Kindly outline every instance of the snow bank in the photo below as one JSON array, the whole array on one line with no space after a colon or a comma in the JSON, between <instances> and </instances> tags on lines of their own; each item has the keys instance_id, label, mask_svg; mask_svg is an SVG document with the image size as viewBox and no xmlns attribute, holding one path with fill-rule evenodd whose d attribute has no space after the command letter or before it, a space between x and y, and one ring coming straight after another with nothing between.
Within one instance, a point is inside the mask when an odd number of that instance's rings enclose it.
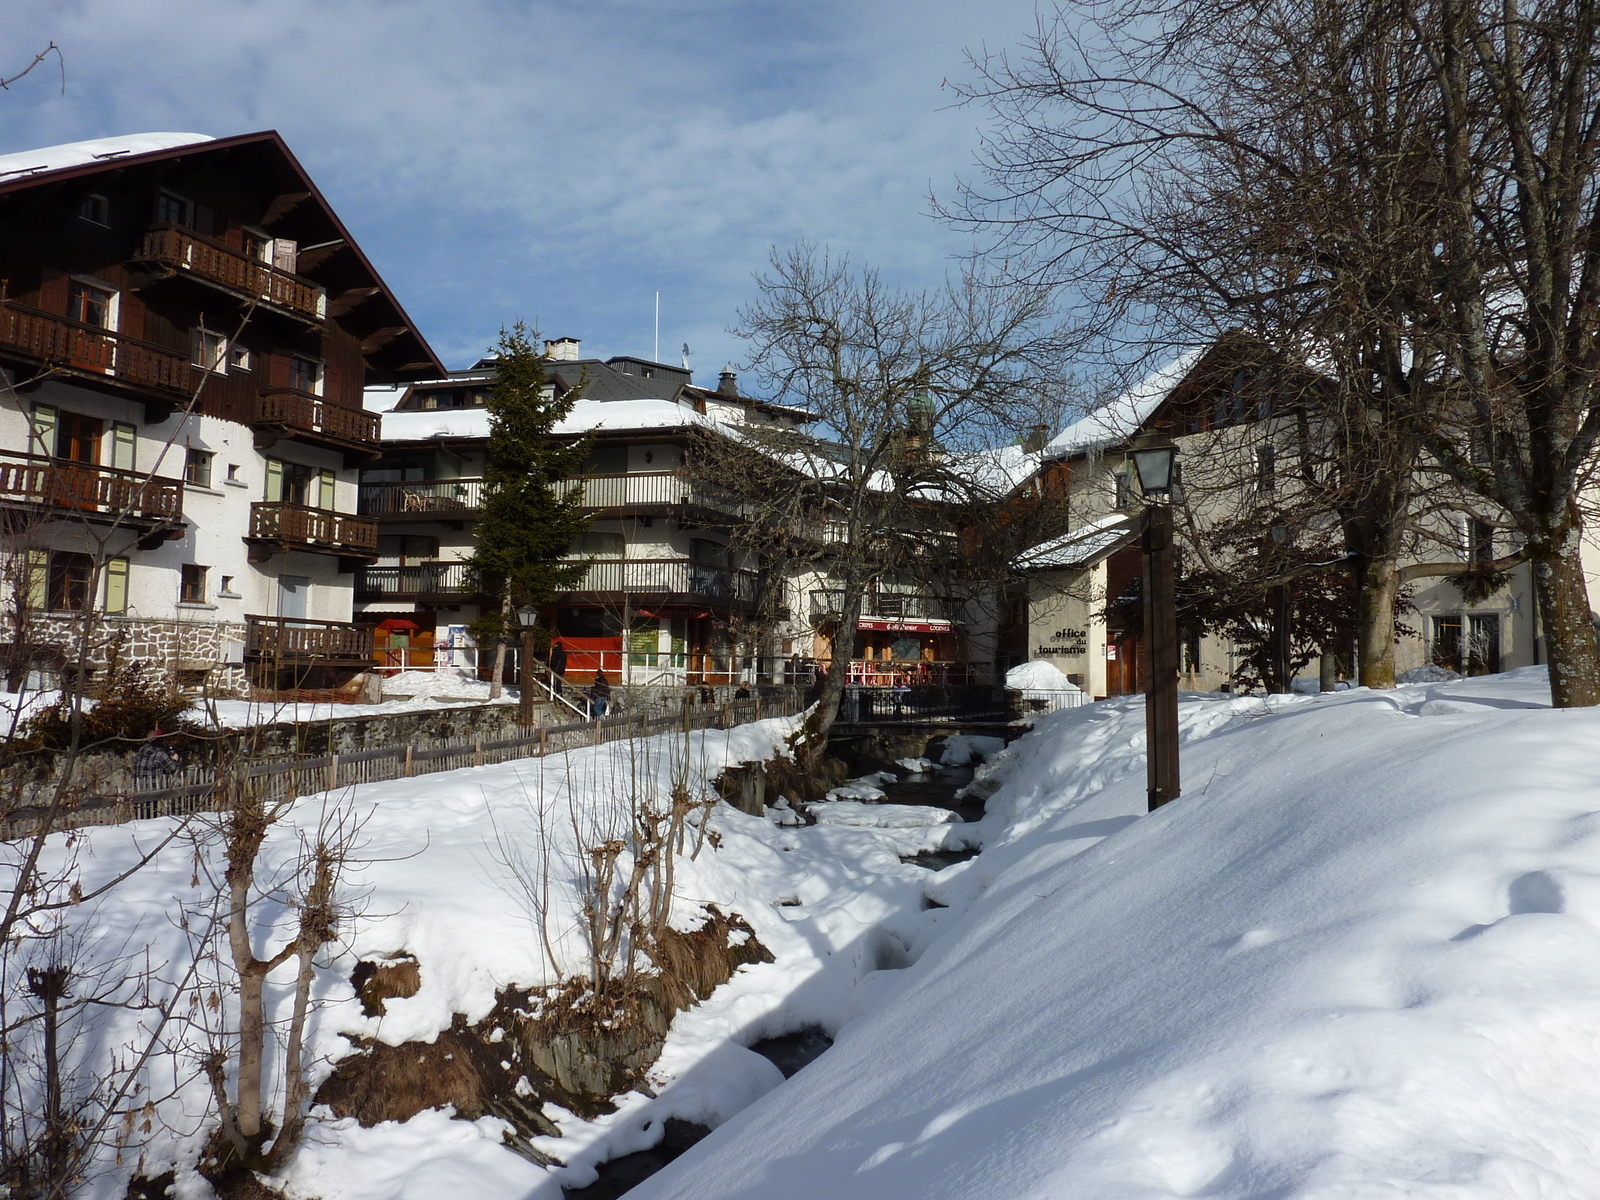
<instances>
[{"instance_id":1,"label":"snow bank","mask_svg":"<svg viewBox=\"0 0 1600 1200\"><path fill-rule=\"evenodd\" d=\"M1052 663L1042 660L1032 660L1007 670L1005 686L1009 690L1021 692L1025 699L1047 699L1063 693L1081 693L1081 689Z\"/></svg>"},{"instance_id":2,"label":"snow bank","mask_svg":"<svg viewBox=\"0 0 1600 1200\"><path fill-rule=\"evenodd\" d=\"M998 753L1004 749L1006 744L1003 738L986 736L957 734L946 737L939 762L946 766L967 766L976 758L982 759Z\"/></svg>"},{"instance_id":3,"label":"snow bank","mask_svg":"<svg viewBox=\"0 0 1600 1200\"><path fill-rule=\"evenodd\" d=\"M842 1030L832 1050L631 1194L640 1200L748 1198L1149 1198L1183 1196L1330 1200L1334 1197L1573 1198L1594 1195L1600 1163L1592 1132L1600 1117L1600 710L1550 711L1541 668L1503 676L1377 692L1262 698L1186 697L1181 708L1184 796L1145 816L1142 703L1136 698L1052 713L985 765L992 790L982 855L936 877L927 894L951 905L945 932L886 988L886 1002Z\"/></svg>"}]
</instances>

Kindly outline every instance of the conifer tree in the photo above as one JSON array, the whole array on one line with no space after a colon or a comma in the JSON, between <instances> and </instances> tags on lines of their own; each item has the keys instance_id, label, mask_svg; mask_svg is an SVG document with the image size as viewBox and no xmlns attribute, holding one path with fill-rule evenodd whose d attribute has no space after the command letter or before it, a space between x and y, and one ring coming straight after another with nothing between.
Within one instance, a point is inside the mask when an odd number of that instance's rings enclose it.
<instances>
[{"instance_id":1,"label":"conifer tree","mask_svg":"<svg viewBox=\"0 0 1600 1200\"><path fill-rule=\"evenodd\" d=\"M490 696L500 695L508 640L516 609L549 601L558 590L576 583L589 564L563 560L572 542L590 523L581 511L581 488L557 495L556 482L581 473L589 443L559 443L552 436L556 424L570 412L582 389L581 384L559 397L546 390L545 357L536 349L537 337L520 319L510 330L502 329L497 347L497 377L488 399L490 429L483 501L474 534L474 552L468 564L483 593L497 599L495 610L485 613L471 628L481 644L492 640L496 646Z\"/></svg>"}]
</instances>

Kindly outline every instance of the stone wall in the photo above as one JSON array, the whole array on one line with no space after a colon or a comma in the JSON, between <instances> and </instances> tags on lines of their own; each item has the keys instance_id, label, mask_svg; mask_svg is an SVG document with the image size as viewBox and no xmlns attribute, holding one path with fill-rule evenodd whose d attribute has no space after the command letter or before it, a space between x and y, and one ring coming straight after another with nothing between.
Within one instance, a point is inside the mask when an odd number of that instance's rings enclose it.
<instances>
[{"instance_id":1,"label":"stone wall","mask_svg":"<svg viewBox=\"0 0 1600 1200\"><path fill-rule=\"evenodd\" d=\"M183 675L204 675L203 685L209 693L220 696L246 696L248 684L243 664L227 662L227 642L244 643L246 625L236 622L190 621L98 614L86 618L92 623L87 640L87 665L97 671L105 668L113 651L124 661L149 661L175 674L181 681L199 685L200 679L184 679ZM30 643L61 647L69 663L75 661L78 647L83 644L82 617L65 614L46 614L29 617L27 637Z\"/></svg>"}]
</instances>

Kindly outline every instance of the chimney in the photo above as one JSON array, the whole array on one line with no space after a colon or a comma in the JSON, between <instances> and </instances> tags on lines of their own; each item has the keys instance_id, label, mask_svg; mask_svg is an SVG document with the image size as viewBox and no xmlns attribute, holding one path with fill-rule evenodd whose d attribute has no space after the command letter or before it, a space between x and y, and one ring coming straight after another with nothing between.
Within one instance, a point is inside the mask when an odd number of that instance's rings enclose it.
<instances>
[{"instance_id":1,"label":"chimney","mask_svg":"<svg viewBox=\"0 0 1600 1200\"><path fill-rule=\"evenodd\" d=\"M718 384L716 390L720 395L737 396L736 375L731 364L726 364L718 377Z\"/></svg>"},{"instance_id":2,"label":"chimney","mask_svg":"<svg viewBox=\"0 0 1600 1200\"><path fill-rule=\"evenodd\" d=\"M580 340L571 336L545 340L545 351L548 358L553 361L579 361Z\"/></svg>"}]
</instances>

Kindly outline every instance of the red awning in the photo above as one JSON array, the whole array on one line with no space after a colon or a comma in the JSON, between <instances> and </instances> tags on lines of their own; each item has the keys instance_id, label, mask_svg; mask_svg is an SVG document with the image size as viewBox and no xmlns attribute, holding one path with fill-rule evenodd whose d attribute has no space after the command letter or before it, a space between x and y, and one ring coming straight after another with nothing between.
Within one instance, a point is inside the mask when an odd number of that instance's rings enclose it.
<instances>
[{"instance_id":1,"label":"red awning","mask_svg":"<svg viewBox=\"0 0 1600 1200\"><path fill-rule=\"evenodd\" d=\"M415 622L404 618L387 618L375 627L381 631L402 629L409 630L420 630L421 626Z\"/></svg>"},{"instance_id":2,"label":"red awning","mask_svg":"<svg viewBox=\"0 0 1600 1200\"><path fill-rule=\"evenodd\" d=\"M938 633L949 632L952 628L952 622L935 619L919 621L876 619L860 619L857 625L858 631L884 631L918 633Z\"/></svg>"}]
</instances>

